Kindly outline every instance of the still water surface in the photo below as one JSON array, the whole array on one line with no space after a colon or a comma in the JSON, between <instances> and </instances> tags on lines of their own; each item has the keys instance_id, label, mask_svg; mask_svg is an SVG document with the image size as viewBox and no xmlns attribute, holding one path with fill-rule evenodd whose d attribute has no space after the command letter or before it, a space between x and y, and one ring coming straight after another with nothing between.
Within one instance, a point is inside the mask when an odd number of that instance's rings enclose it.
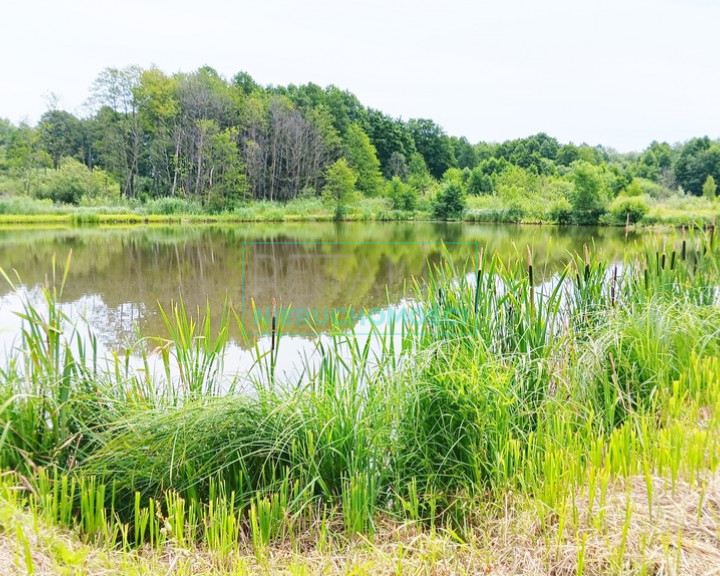
<instances>
[{"instance_id":1,"label":"still water surface","mask_svg":"<svg viewBox=\"0 0 720 576\"><path fill-rule=\"evenodd\" d=\"M93 329L105 350L122 350L141 336L166 336L159 309L182 297L189 311L207 303L218 314L226 298L230 300L249 334L258 334L252 315L253 303L261 316L268 316L273 302L292 310L284 330L302 348L301 341L312 335L306 321L313 317L321 331L334 311L395 308L411 293L411 282L426 278L431 267L441 261L444 244L458 266L474 267L479 247L508 259L524 256L528 245L533 248L537 281L548 277L568 260L570 253L583 251L583 245L593 246L606 259L620 258L640 237L615 228L601 228L417 223L286 223L278 224L241 224L230 226L191 226L114 228L0 229L0 266L6 271L16 271L22 282L22 293L37 297L50 272L54 255L60 268L72 250L72 262L62 298L63 309L74 318L83 318ZM20 322L14 314L20 302L7 283L0 279L0 346L6 347L15 337ZM236 334L232 336L236 346L246 346Z\"/></svg>"}]
</instances>

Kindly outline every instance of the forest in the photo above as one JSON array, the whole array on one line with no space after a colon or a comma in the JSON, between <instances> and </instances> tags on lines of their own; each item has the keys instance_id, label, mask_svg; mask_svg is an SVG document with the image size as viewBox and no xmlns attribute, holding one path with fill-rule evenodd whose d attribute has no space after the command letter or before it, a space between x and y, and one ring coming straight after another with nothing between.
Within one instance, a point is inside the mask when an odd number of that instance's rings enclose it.
<instances>
[{"instance_id":1,"label":"forest","mask_svg":"<svg viewBox=\"0 0 720 576\"><path fill-rule=\"evenodd\" d=\"M103 69L90 88L84 116L78 117L52 102L35 126L0 119L0 213L51 210L55 205L118 206L161 213L235 214L240 220L257 201L286 207L291 202L321 206L337 219L350 216L353 207L372 197L376 210L364 218L389 219L461 219L483 221L623 224L662 221L685 224L684 213L691 224L698 215L711 220L720 172L720 141L701 136L682 143L651 142L643 152L620 153L608 147L560 142L544 133L510 141L470 143L466 137L449 135L434 120L420 118L403 120L363 105L354 94L334 86L262 86L242 71L228 81L210 67L169 75L156 68L128 67Z\"/></svg>"}]
</instances>

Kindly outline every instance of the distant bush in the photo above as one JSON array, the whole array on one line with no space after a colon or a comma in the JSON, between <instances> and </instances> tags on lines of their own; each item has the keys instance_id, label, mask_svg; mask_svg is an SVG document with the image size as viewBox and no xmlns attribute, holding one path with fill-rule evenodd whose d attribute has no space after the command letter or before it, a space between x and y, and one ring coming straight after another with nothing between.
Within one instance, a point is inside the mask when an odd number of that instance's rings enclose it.
<instances>
[{"instance_id":1,"label":"distant bush","mask_svg":"<svg viewBox=\"0 0 720 576\"><path fill-rule=\"evenodd\" d=\"M608 177L604 170L585 161L578 161L573 163L571 171L569 175L574 187L569 199L573 209L572 218L576 224L596 224L601 216L606 212L609 194Z\"/></svg>"},{"instance_id":2,"label":"distant bush","mask_svg":"<svg viewBox=\"0 0 720 576\"><path fill-rule=\"evenodd\" d=\"M287 211L297 215L307 216L323 212L325 209L321 198L316 194L312 196L305 196L301 195L294 199L289 201L284 205Z\"/></svg>"},{"instance_id":3,"label":"distant bush","mask_svg":"<svg viewBox=\"0 0 720 576\"><path fill-rule=\"evenodd\" d=\"M40 199L49 199L57 203L78 205L86 200L116 199L120 197L120 187L107 173L99 169L90 170L83 164L71 158L65 158L61 162L57 170L48 171L44 176L38 186L36 196Z\"/></svg>"},{"instance_id":4,"label":"distant bush","mask_svg":"<svg viewBox=\"0 0 720 576\"><path fill-rule=\"evenodd\" d=\"M389 211L382 211L378 212L376 216L377 220L382 221L402 221L411 220L414 213L400 210L393 209Z\"/></svg>"},{"instance_id":5,"label":"distant bush","mask_svg":"<svg viewBox=\"0 0 720 576\"><path fill-rule=\"evenodd\" d=\"M572 220L572 206L569 201L564 197L560 197L551 202L547 210L546 219L554 223L561 224L569 224Z\"/></svg>"},{"instance_id":6,"label":"distant bush","mask_svg":"<svg viewBox=\"0 0 720 576\"><path fill-rule=\"evenodd\" d=\"M531 215L524 198L516 197L518 196L508 199L503 209L503 215L502 222L519 223L523 221L523 219Z\"/></svg>"},{"instance_id":7,"label":"distant bush","mask_svg":"<svg viewBox=\"0 0 720 576\"><path fill-rule=\"evenodd\" d=\"M467 187L468 193L472 195L488 195L494 193L494 184L491 176L484 173L482 169L478 166L472 170L469 179L468 177Z\"/></svg>"},{"instance_id":8,"label":"distant bush","mask_svg":"<svg viewBox=\"0 0 720 576\"><path fill-rule=\"evenodd\" d=\"M502 222L502 210L494 208L482 208L480 209L473 209L466 212L463 219L470 222Z\"/></svg>"},{"instance_id":9,"label":"distant bush","mask_svg":"<svg viewBox=\"0 0 720 576\"><path fill-rule=\"evenodd\" d=\"M651 180L637 177L632 180L632 182L620 193L625 196L639 196L646 195L654 199L665 199L671 197L674 193L673 191Z\"/></svg>"},{"instance_id":10,"label":"distant bush","mask_svg":"<svg viewBox=\"0 0 720 576\"><path fill-rule=\"evenodd\" d=\"M272 205L262 212L262 221L277 222L284 221L286 218L286 213L282 206L278 205Z\"/></svg>"},{"instance_id":11,"label":"distant bush","mask_svg":"<svg viewBox=\"0 0 720 576\"><path fill-rule=\"evenodd\" d=\"M639 222L649 211L650 207L645 196L636 196L632 197L622 196L618 196L612 203L609 210L609 214L611 222L618 225L625 224L628 220L632 224Z\"/></svg>"},{"instance_id":12,"label":"distant bush","mask_svg":"<svg viewBox=\"0 0 720 576\"><path fill-rule=\"evenodd\" d=\"M418 200L418 194L416 189L409 185L401 181L398 177L394 177L387 185L387 195L390 201L393 210L412 211L416 208Z\"/></svg>"},{"instance_id":13,"label":"distant bush","mask_svg":"<svg viewBox=\"0 0 720 576\"><path fill-rule=\"evenodd\" d=\"M441 191L435 198L433 205L433 216L438 219L443 220L449 220L461 218L466 208L466 201L464 192L461 185L454 181L448 181L443 187Z\"/></svg>"},{"instance_id":14,"label":"distant bush","mask_svg":"<svg viewBox=\"0 0 720 576\"><path fill-rule=\"evenodd\" d=\"M634 178L632 182L625 187L620 193L620 195L628 197L637 197L642 196L644 192L643 188L640 183L638 178Z\"/></svg>"},{"instance_id":15,"label":"distant bush","mask_svg":"<svg viewBox=\"0 0 720 576\"><path fill-rule=\"evenodd\" d=\"M24 184L23 180L0 173L0 198L7 196L11 197L16 196L21 196L27 194L27 188Z\"/></svg>"},{"instance_id":16,"label":"distant bush","mask_svg":"<svg viewBox=\"0 0 720 576\"><path fill-rule=\"evenodd\" d=\"M203 203L203 212L209 214L220 214L226 212L233 212L235 205L235 200L226 198L222 192L214 188L213 190L209 191Z\"/></svg>"}]
</instances>

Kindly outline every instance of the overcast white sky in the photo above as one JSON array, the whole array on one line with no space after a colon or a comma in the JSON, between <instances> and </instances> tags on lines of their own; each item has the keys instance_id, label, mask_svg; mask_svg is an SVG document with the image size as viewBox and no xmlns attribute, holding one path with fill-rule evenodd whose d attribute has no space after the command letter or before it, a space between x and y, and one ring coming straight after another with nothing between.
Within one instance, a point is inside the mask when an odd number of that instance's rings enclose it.
<instances>
[{"instance_id":1,"label":"overcast white sky","mask_svg":"<svg viewBox=\"0 0 720 576\"><path fill-rule=\"evenodd\" d=\"M466 136L470 141L499 141L544 131L564 142L604 144L623 151L644 149L653 139L675 142L698 136L720 137L720 0L449 0L430 2L414 0L234 0L130 0L110 2L99 0L0 0L0 117L35 122L47 107L43 95L54 91L64 108L80 114L91 83L104 67L157 66L166 72L191 71L207 63L229 79L238 71L248 71L260 84L332 84L355 93L362 103L400 118L423 117L437 121L449 134Z\"/></svg>"}]
</instances>

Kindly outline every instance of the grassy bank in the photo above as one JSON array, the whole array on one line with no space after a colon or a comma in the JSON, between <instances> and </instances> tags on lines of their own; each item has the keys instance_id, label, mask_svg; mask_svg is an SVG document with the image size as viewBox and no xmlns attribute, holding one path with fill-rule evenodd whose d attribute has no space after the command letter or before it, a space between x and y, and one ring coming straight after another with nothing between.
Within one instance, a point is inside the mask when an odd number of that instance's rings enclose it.
<instances>
[{"instance_id":1,"label":"grassy bank","mask_svg":"<svg viewBox=\"0 0 720 576\"><path fill-rule=\"evenodd\" d=\"M24 224L95 225L150 224L266 222L325 222L336 220L335 209L318 198L301 198L285 202L250 202L234 209L220 212L207 212L200 205L177 198L166 198L143 203L128 201L109 206L73 206L17 197L0 199L0 225ZM572 221L569 215L562 216L548 212L549 200L538 198L512 205L497 196L468 196L465 210L457 219L468 222L499 223L566 224ZM662 200L652 201L643 200L647 210L641 215L634 215L630 222L634 226L660 226L698 228L714 225L720 215L720 203L692 196L674 196ZM425 198L412 210L394 210L387 198L375 197L349 203L343 211L342 219L348 221L432 221L436 219L429 199ZM600 225L621 226L626 224L626 214L608 212L600 221Z\"/></svg>"},{"instance_id":2,"label":"grassy bank","mask_svg":"<svg viewBox=\"0 0 720 576\"><path fill-rule=\"evenodd\" d=\"M160 562L146 573L170 571L165 562L188 553L228 572L353 573L423 572L443 565L447 573L472 573L484 569L501 573L700 573L720 557L717 520L720 413L719 262L712 233L650 244L621 263L605 262L587 249L547 284L537 285L531 255L512 263L480 254L476 273L465 277L448 260L426 285L417 285L407 317L375 329L374 340L340 330L330 341L317 341L320 363L308 363L302 377L293 383L275 376L275 365L284 348L280 324L273 349L259 359L254 375L239 375L228 394L221 389L222 358L233 313L228 309L217 327L179 306L166 312L167 336L139 341L136 351L149 362L151 351L159 354L171 383L130 370L122 354L105 363L96 356L92 338L80 338L56 305L65 279L59 270L46 289L43 307L25 304L23 334L0 372L0 439L5 507L27 511L18 522L67 527L105 554L123 554L133 562ZM7 521L3 527L19 566L37 547Z\"/></svg>"},{"instance_id":3,"label":"grassy bank","mask_svg":"<svg viewBox=\"0 0 720 576\"><path fill-rule=\"evenodd\" d=\"M474 575L480 573L512 575L627 573L632 574L711 574L720 557L713 535L719 527L714 508L720 501L720 485L715 477L697 487L680 481L670 491L662 478L654 477L654 498L650 507L644 478L637 477L609 486L603 531L594 527L586 499L579 498L574 501L581 517L580 532L556 522L540 528L530 502L511 498L477 515L478 527L461 542L453 532L421 530L409 524L385 523L371 541L358 537L352 540L335 539L318 545L273 544L258 555L249 541L239 541L230 552L220 552L190 543L183 546L170 540L162 550L148 548L127 550L91 542L72 531L49 524L36 509L28 509L25 502L17 497L17 486L4 482L0 502L0 562L6 574L165 576L171 574L182 576L208 575L231 576L282 574L334 576L348 573L359 576L407 574Z\"/></svg>"}]
</instances>

